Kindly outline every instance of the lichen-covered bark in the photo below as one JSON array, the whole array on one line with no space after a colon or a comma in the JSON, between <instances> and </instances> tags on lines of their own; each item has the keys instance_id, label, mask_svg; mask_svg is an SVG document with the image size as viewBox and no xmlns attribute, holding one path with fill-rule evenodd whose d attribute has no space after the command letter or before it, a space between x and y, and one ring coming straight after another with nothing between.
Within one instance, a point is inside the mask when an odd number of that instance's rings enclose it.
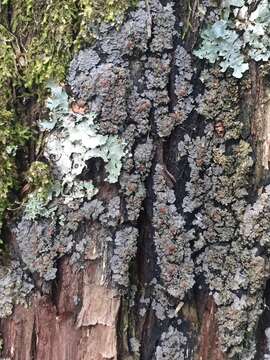
<instances>
[{"instance_id":1,"label":"lichen-covered bark","mask_svg":"<svg viewBox=\"0 0 270 360\"><path fill-rule=\"evenodd\" d=\"M184 360L266 359L269 352L269 247L270 189L268 183L269 141L269 109L267 67L251 62L249 73L241 80L234 79L230 72L221 73L219 67L198 60L193 53L202 24L218 16L220 10L208 3L150 0L140 2L118 30L104 23L96 31L96 41L94 45L79 52L71 62L65 90L58 87L50 102L51 116L47 123L46 143L41 160L50 166L55 185L48 201L29 210L29 203L23 204L20 214L10 221L6 235L11 253L9 264L1 267L0 290L0 327L3 340L2 358L62 360L101 359ZM111 155L116 149L112 138L125 148L113 163Z\"/></svg>"}]
</instances>

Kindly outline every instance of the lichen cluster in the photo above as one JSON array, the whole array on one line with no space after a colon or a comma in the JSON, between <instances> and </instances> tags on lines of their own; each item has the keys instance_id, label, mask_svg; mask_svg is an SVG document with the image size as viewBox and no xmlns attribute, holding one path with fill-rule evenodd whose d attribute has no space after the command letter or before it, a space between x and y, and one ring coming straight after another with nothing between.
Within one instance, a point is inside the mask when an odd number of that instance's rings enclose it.
<instances>
[{"instance_id":1,"label":"lichen cluster","mask_svg":"<svg viewBox=\"0 0 270 360\"><path fill-rule=\"evenodd\" d=\"M111 260L111 264L113 273L113 280L121 286L128 287L129 283L129 265L131 260L135 258L137 249L137 245L138 229L130 227L126 227L116 233L114 242L115 246L114 254Z\"/></svg>"},{"instance_id":2,"label":"lichen cluster","mask_svg":"<svg viewBox=\"0 0 270 360\"><path fill-rule=\"evenodd\" d=\"M161 337L161 340L160 345L158 345L156 350L155 357L156 360L171 360L184 359L185 353L185 351L186 339L181 332L179 332L171 326L170 326L167 332L164 332Z\"/></svg>"},{"instance_id":3,"label":"lichen cluster","mask_svg":"<svg viewBox=\"0 0 270 360\"><path fill-rule=\"evenodd\" d=\"M167 139L175 127L185 121L194 108L194 99L190 96L192 92L191 76L185 69L192 71L191 57L183 47L174 45L174 36L178 36L174 29L176 21L172 5L162 6L159 1L151 1L149 7L142 1L137 10L131 13L124 25L117 31L103 24L98 31L98 43L89 49L82 50L71 63L69 81L72 90L76 97L86 102L88 110L96 113L95 121L103 135L118 133L125 141L127 153L122 162L123 164L119 180L120 184L118 206L113 207L118 214L121 207L121 215L116 222L108 222L106 212L96 220L102 221L103 229L107 228L106 236L103 240L110 250L108 256L114 283L124 295L128 293L132 276L130 270L134 265L138 248L139 236L137 229L143 205L149 191L153 192L152 203L154 214L150 216L154 233L154 239L149 238L153 243L156 252L155 256L160 273L149 284L146 302L142 302L140 313L144 313L144 305L150 303L160 321L165 321L168 312L172 318L176 317L175 308L194 284L193 267L190 244L193 231L186 231L185 224L177 210L175 192L162 155L162 139ZM150 190L145 184L151 172L156 174ZM170 79L175 83L174 95L168 92ZM104 208L110 213L111 202L103 203ZM159 348L159 353L171 351ZM172 331L183 333L178 327ZM171 103L171 96L175 96L175 102ZM159 153L157 160L153 158Z\"/></svg>"},{"instance_id":4,"label":"lichen cluster","mask_svg":"<svg viewBox=\"0 0 270 360\"><path fill-rule=\"evenodd\" d=\"M4 213L10 202L10 191L18 185L17 167L15 159L17 150L24 146L30 135L29 124L33 125L33 118L36 111L31 106L38 101L41 106L47 93L47 82L51 77L58 81L64 81L68 65L75 51L83 45L91 42L94 37L93 27L101 21L120 24L127 9L137 1L111 1L106 0L98 2L90 0L81 0L77 2L71 0L59 1L7 0L1 2L0 27L0 125L1 129L0 142L1 155L0 160L1 169L0 184L1 193L0 198L0 225L2 224ZM24 115L23 108L32 109L33 114Z\"/></svg>"},{"instance_id":5,"label":"lichen cluster","mask_svg":"<svg viewBox=\"0 0 270 360\"><path fill-rule=\"evenodd\" d=\"M185 298L199 279L203 278L218 306L217 318L222 346L230 357L253 356L256 322L262 310L262 297L265 275L265 261L258 253L258 243L248 246L246 237L241 235L241 227L246 228L244 215L249 208L249 195L253 168L252 149L245 136L246 125L240 115L240 100L237 82L231 76L225 80L217 70L201 72L200 80L205 91L194 97L190 74L194 69L191 57L183 47L173 44L173 11L169 4L162 13L170 13L169 19L158 17L163 8L156 2L150 2L152 26L149 44L150 55L143 66L132 57L132 69L126 59L131 53L129 47L125 49L121 28L119 33L101 31L101 47L110 61L115 64L113 71L125 76L127 83L119 88L119 94L127 96L131 88L128 107L119 106L119 114L114 108L114 119L119 119L118 128L124 130L123 135L133 154L131 158L124 161L120 182L122 193L122 200L126 210L124 219L136 224L143 201L149 190L154 200L151 222L159 274L154 277L147 290L148 298L143 295L140 312L143 317L146 309L151 304L161 322L178 317L185 302ZM79 82L71 81L74 88L79 85L85 91L77 93L87 101L90 108L96 109L101 123L104 118L104 131L113 131L100 104L112 100L107 89L114 88L115 80L112 81L111 68L98 60L97 49L91 48L95 64L91 64L90 77L83 78L80 71ZM127 286L128 265L135 256L133 238L126 236L125 241L119 241L119 235L115 236L114 253L121 261L111 263L113 272L122 277L114 277L119 286ZM179 193L184 180L180 175L176 178L168 171L159 140L167 139L176 128L180 134L177 144L179 151L177 160L179 168L185 166L186 182L183 196ZM141 4L139 11L131 14L131 22L137 21L136 29L140 32L140 40L134 35L133 47L139 52L139 59L147 45L143 42L147 37L149 19ZM93 89L93 79L97 82L98 68L107 70L99 77L106 80L105 93L97 91L92 98L84 89ZM151 163L154 183L146 189L144 179L149 173ZM137 133L142 140L146 128L148 133L147 141L135 147ZM195 108L199 122L197 131L191 116ZM172 92L168 94L168 77L174 84ZM160 341L159 353L170 351ZM124 118L128 119L129 113L133 122L122 123ZM180 331L178 326L174 323L174 331ZM130 27L128 21L123 31ZM158 41L163 47L155 46ZM138 169L143 169L143 173L138 173ZM132 110L135 104L137 111ZM124 70L117 69L121 65ZM173 65L173 71L168 69ZM131 251L126 253L126 247ZM176 173L181 174L181 169Z\"/></svg>"},{"instance_id":6,"label":"lichen cluster","mask_svg":"<svg viewBox=\"0 0 270 360\"><path fill-rule=\"evenodd\" d=\"M172 2L165 3L158 0L139 3L138 9L131 11L125 23L117 29L104 23L95 29L96 42L74 56L69 68L68 81L70 96L61 86L50 83L51 94L47 102L50 112L47 118L38 123L46 137L43 170L38 167L38 174L45 172L45 176L33 176L36 170L34 163L26 176L33 189L13 229L16 246L21 254L21 270L31 274L33 282L38 277L43 293L49 292L50 282L56 278L58 258L69 254L71 264L81 270L89 260L99 263L100 283L116 287L130 307L127 316L134 311L144 327L150 313L155 329L155 341L149 345L153 359L184 359L200 325L195 313L193 323L188 316L187 308L201 290L213 298L217 306L216 318L220 344L231 359L248 359L254 357L256 324L263 308L263 295L265 280L269 273L269 262L265 254L269 255L269 186L255 195L253 191L253 150L250 143L248 119L241 115L240 83L229 74L225 77L217 68L206 65L198 70L194 65L197 61L184 46L179 35L181 25ZM44 186L54 193L48 196L42 209L53 213L42 213L30 218L25 209ZM142 349L139 329L126 329L130 335L130 351L138 357ZM3 316L8 315L18 293L15 288L11 298L0 302L0 310ZM236 2L228 1L225 10L237 7Z\"/></svg>"},{"instance_id":7,"label":"lichen cluster","mask_svg":"<svg viewBox=\"0 0 270 360\"><path fill-rule=\"evenodd\" d=\"M104 180L110 183L116 183L120 174L122 165L121 160L124 155L125 144L117 135L106 136L99 133L98 128L94 123L95 114L91 113L77 113L68 109L68 97L64 90L59 86L51 85L52 94L47 103L50 110L50 119L40 123L41 129L47 131L46 144L44 147L44 155L51 164L53 172L57 180L61 180L62 193L65 197L67 203L77 198L83 199L84 195L90 200L99 191L95 187L92 180L80 180L79 178L83 175L83 171L87 168L87 163L92 159L99 159L103 161L105 165L105 173Z\"/></svg>"},{"instance_id":8,"label":"lichen cluster","mask_svg":"<svg viewBox=\"0 0 270 360\"><path fill-rule=\"evenodd\" d=\"M175 205L176 198L174 192L166 182L165 170L159 163L156 167L154 177L154 184L153 188L155 193L155 199L153 213L153 224L155 231L154 239L156 247L157 257L157 262L160 268L162 284L167 293L176 298L183 299L188 289L192 288L194 284L193 266L193 262L191 258L192 252L190 247L190 243L194 238L194 230L186 231L184 218L179 214Z\"/></svg>"},{"instance_id":9,"label":"lichen cluster","mask_svg":"<svg viewBox=\"0 0 270 360\"><path fill-rule=\"evenodd\" d=\"M198 104L198 111L207 121L203 136L192 138L187 136L179 144L179 154L181 158L187 156L190 169L190 179L186 184L186 196L183 200L183 209L185 213L193 214L192 226L197 235L194 244L194 249L198 254L195 259L195 274L202 274L218 306L217 314L220 338L223 347L230 357L239 356L246 358L248 352L254 356L254 336L258 317L262 310L262 298L265 275L265 261L258 251L258 243L252 243L240 234L241 226L246 227L244 215L248 208L249 194L252 184L251 178L253 167L252 150L250 145L243 137L243 124L240 120L239 113L239 96L234 79L223 80L220 74L215 69L212 73L204 72L201 78L205 85L205 93L197 98ZM222 133L217 127L217 124L224 126Z\"/></svg>"},{"instance_id":10,"label":"lichen cluster","mask_svg":"<svg viewBox=\"0 0 270 360\"><path fill-rule=\"evenodd\" d=\"M117 182L122 166L121 160L124 155L124 142L116 135L103 135L98 132L98 126L94 124L94 117L92 113L77 113L69 109L68 96L60 86L50 83L51 94L47 101L47 105L50 111L48 120L44 120L39 123L40 128L45 132L44 156L50 166L39 161L33 162L26 176L27 183L32 188L23 207L22 219L15 230L18 245L25 268L32 273L37 273L46 281L53 280L56 275L55 261L64 254L72 254L71 263L78 263L81 257L91 245L91 238L77 239L76 233L86 220L100 218L100 222L107 228L117 224L117 213L119 213L120 201L119 197L115 197L107 204L106 209L101 201L96 200L90 201L99 192L99 188L87 176L82 179L85 170L87 174L87 162L91 160L95 162L102 160L105 165L105 174L99 181L99 185L107 182L113 184ZM126 236L121 236L118 231L115 241L120 243L119 248L124 248L121 239L125 240ZM133 237L134 248L136 249L136 230ZM127 257L132 255L127 247Z\"/></svg>"},{"instance_id":11,"label":"lichen cluster","mask_svg":"<svg viewBox=\"0 0 270 360\"><path fill-rule=\"evenodd\" d=\"M240 1L223 1L219 13L219 19L212 23L208 23L206 29L204 29L201 35L202 39L202 43L199 48L193 53L201 59L206 59L212 64L218 61L223 73L229 68L233 70L233 76L237 78L241 78L245 72L250 68L248 63L251 59L257 61L267 61L270 57L270 6L268 0L261 0L256 4L256 8L251 11L250 2L242 0Z\"/></svg>"},{"instance_id":12,"label":"lichen cluster","mask_svg":"<svg viewBox=\"0 0 270 360\"><path fill-rule=\"evenodd\" d=\"M9 269L1 269L0 276L0 317L3 318L8 316L12 314L14 304L20 304L25 305L26 303L25 299L31 292L34 287L32 280L27 275L21 268L18 262L15 261L10 264Z\"/></svg>"}]
</instances>

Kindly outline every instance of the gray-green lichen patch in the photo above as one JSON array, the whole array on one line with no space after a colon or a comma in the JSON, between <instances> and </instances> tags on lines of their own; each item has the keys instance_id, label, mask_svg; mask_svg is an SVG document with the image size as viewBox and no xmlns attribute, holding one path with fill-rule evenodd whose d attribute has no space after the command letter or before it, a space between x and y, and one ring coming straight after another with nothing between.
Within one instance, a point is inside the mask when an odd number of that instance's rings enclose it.
<instances>
[{"instance_id":1,"label":"gray-green lichen patch","mask_svg":"<svg viewBox=\"0 0 270 360\"><path fill-rule=\"evenodd\" d=\"M102 224L107 227L115 227L121 223L121 212L120 210L121 200L119 196L114 196L108 203L104 212L100 215L99 219Z\"/></svg>"},{"instance_id":2,"label":"gray-green lichen patch","mask_svg":"<svg viewBox=\"0 0 270 360\"><path fill-rule=\"evenodd\" d=\"M122 287L127 287L129 283L129 265L136 255L138 234L136 227L129 225L123 228L123 221L136 225L142 208L142 204L146 196L145 181L149 174L155 149L150 126L150 111L156 109L155 118L158 123L161 112L166 118L171 132L172 118L168 110L168 80L172 55L166 56L165 50L172 51L175 19L172 4L163 7L159 1L151 1L149 7L142 1L137 10L131 13L124 25L117 31L108 26L102 25L99 31L97 44L92 48L81 51L71 64L69 80L72 90L76 97L85 101L89 110L95 112L96 116L93 122L101 128L102 135L120 133L126 144L127 152L131 155L124 158L122 169L119 180L121 188L119 200L108 203L108 211L101 215L100 219L105 227L114 224L121 227L112 230L113 248L111 265L113 280ZM113 220L110 208L114 209L117 203L124 209L121 219ZM146 61L146 55L149 48L153 55ZM169 134L168 129L164 129L164 133Z\"/></svg>"},{"instance_id":3,"label":"gray-green lichen patch","mask_svg":"<svg viewBox=\"0 0 270 360\"><path fill-rule=\"evenodd\" d=\"M184 213L193 214L192 227L195 232L194 250L199 252L194 261L195 277L203 275L205 281L208 285L217 305L217 319L221 343L224 350L230 358L254 359L255 349L255 332L258 318L263 308L263 292L265 280L269 271L269 262L261 252L262 246L267 252L267 230L260 214L264 213L264 217L268 218L266 206L268 195L268 188L258 195L258 199L253 205L249 204L249 194L252 184L253 159L251 146L242 135L243 125L240 120L239 113L239 97L235 81L229 77L226 81L215 70L201 74L205 89L205 93L197 98L198 106L197 111L204 116L206 123L203 135L190 137L187 133L178 145L180 159L186 158L190 169L190 180L185 184L186 195L183 200L182 205Z\"/></svg>"},{"instance_id":4,"label":"gray-green lichen patch","mask_svg":"<svg viewBox=\"0 0 270 360\"><path fill-rule=\"evenodd\" d=\"M158 259L158 263L161 273L162 284L165 290L172 296L181 300L183 299L188 289L192 288L194 284L193 267L193 262L191 258L191 254L190 243L194 238L193 230L189 231L184 230L185 221L178 212L174 204L176 200L174 192L166 183L165 171L163 167L158 164L155 169L154 182L155 199L153 213L153 224L155 231L154 238Z\"/></svg>"},{"instance_id":5,"label":"gray-green lichen patch","mask_svg":"<svg viewBox=\"0 0 270 360\"><path fill-rule=\"evenodd\" d=\"M49 121L44 121L40 123L41 128L45 130L50 129L47 139L44 153L47 159L52 163L52 167L57 179L62 180L63 194L68 194L73 191L73 195L76 199L76 194L80 197L83 190L89 200L99 190L95 190L91 180L88 184L77 179L86 167L89 160L93 158L101 158L105 163L106 176L104 180L113 183L117 182L121 169L121 160L124 155L124 145L120 138L115 135L107 136L98 133L98 128L94 123L95 114L91 113L80 114L69 110L68 105L68 97L64 90L59 86L54 84L50 86L52 93L50 98L47 104L50 110L50 117Z\"/></svg>"},{"instance_id":6,"label":"gray-green lichen patch","mask_svg":"<svg viewBox=\"0 0 270 360\"><path fill-rule=\"evenodd\" d=\"M48 281L54 279L56 275L57 269L54 265L54 261L57 253L54 248L58 243L55 238L56 226L55 221L45 219L34 223L28 220L22 220L18 225L17 230L17 242L20 250L21 258L26 268L32 273L38 273L43 278ZM66 240L66 244L70 243L72 247L70 235Z\"/></svg>"},{"instance_id":7,"label":"gray-green lichen patch","mask_svg":"<svg viewBox=\"0 0 270 360\"><path fill-rule=\"evenodd\" d=\"M249 245L253 244L259 241L259 243L269 251L270 249L270 242L269 233L270 227L269 227L270 193L270 187L269 185L260 190L260 194L254 204L248 205L243 215L243 223L240 228L241 235L245 238Z\"/></svg>"},{"instance_id":8,"label":"gray-green lichen patch","mask_svg":"<svg viewBox=\"0 0 270 360\"><path fill-rule=\"evenodd\" d=\"M35 220L39 218L48 218L52 217L56 209L56 207L50 207L48 203L48 199L40 198L39 194L38 193L34 192L30 194L24 207L24 215L27 220Z\"/></svg>"},{"instance_id":9,"label":"gray-green lichen patch","mask_svg":"<svg viewBox=\"0 0 270 360\"><path fill-rule=\"evenodd\" d=\"M264 360L269 360L270 358L270 329L269 327L265 329L266 342L267 348L265 350L264 356Z\"/></svg>"},{"instance_id":10,"label":"gray-green lichen patch","mask_svg":"<svg viewBox=\"0 0 270 360\"><path fill-rule=\"evenodd\" d=\"M32 164L28 174L33 174L32 177L37 178L38 176L33 168L36 164L36 169L40 171L43 168L50 167L51 177L49 183L36 185L28 197L24 207L25 218L29 220L34 220L39 217L51 218L55 213L56 207L52 205L52 200L59 196L64 199L64 203L73 206L73 202L82 202L86 199L91 200L99 191L91 179L84 180L80 178L87 169L87 163L92 159L104 162L105 174L102 180L112 183L116 183L120 174L122 165L122 159L125 154L125 143L116 135L103 135L99 133L98 127L94 122L95 115L92 113L85 113L85 108L79 108L78 112L72 111L72 106L70 109L68 96L62 87L50 81L48 85L51 91L51 95L47 101L47 106L50 111L49 115L49 119L40 121L39 125L42 132L44 132L46 137L46 143L44 149L44 155L50 165L38 161ZM31 182L28 175L28 184L31 185ZM47 174L43 178L48 178Z\"/></svg>"},{"instance_id":11,"label":"gray-green lichen patch","mask_svg":"<svg viewBox=\"0 0 270 360\"><path fill-rule=\"evenodd\" d=\"M156 278L154 278L151 283L151 286L153 286L153 292L151 298L151 306L155 313L156 318L162 321L166 321L166 319L173 319L178 317L177 306L179 309L183 303L183 301L176 298L176 299L171 296L168 296L168 292L166 291L166 287L164 286L164 282L160 284ZM145 302L147 305L150 299L145 299Z\"/></svg>"},{"instance_id":12,"label":"gray-green lichen patch","mask_svg":"<svg viewBox=\"0 0 270 360\"><path fill-rule=\"evenodd\" d=\"M223 1L223 8L220 12L220 18L211 24L207 24L206 29L201 33L202 43L199 49L193 53L201 59L205 58L212 64L218 61L223 72L230 68L233 70L233 76L240 79L249 67L248 63L251 59L257 61L268 61L270 57L270 6L268 0L263 0L258 2L255 10L251 11L251 4L247 1Z\"/></svg>"},{"instance_id":13,"label":"gray-green lichen patch","mask_svg":"<svg viewBox=\"0 0 270 360\"><path fill-rule=\"evenodd\" d=\"M177 329L176 329L172 326L170 326L167 331L168 332L164 332L161 336L160 342L157 347L156 349L155 358L157 360L184 360L185 358L185 347L187 340L185 336Z\"/></svg>"},{"instance_id":14,"label":"gray-green lichen patch","mask_svg":"<svg viewBox=\"0 0 270 360\"><path fill-rule=\"evenodd\" d=\"M94 259L101 256L103 250L107 245L107 241L110 241L110 234L105 227L102 232L99 226L96 232L93 225L91 236L87 236L87 232L82 238L79 233L82 227L87 227L92 221L96 221L104 212L104 207L102 202L96 199L90 201L86 201L82 204L78 201L73 200L73 208L66 204L64 198L60 196L52 200L55 209L52 218L41 217L34 221L29 221L24 215L13 230L16 237L16 243L20 253L23 269L29 271L32 275L37 274L40 278L46 282L55 279L57 271L57 260L67 254L71 256L71 264L83 269L84 263L87 259ZM95 255L90 255L93 245L95 249Z\"/></svg>"},{"instance_id":15,"label":"gray-green lichen patch","mask_svg":"<svg viewBox=\"0 0 270 360\"><path fill-rule=\"evenodd\" d=\"M114 243L115 246L113 256L111 260L111 264L112 270L113 276L112 274L113 281L121 286L127 287L129 284L129 265L131 261L135 258L137 249L137 244L138 230L133 227L125 227L125 228L116 232Z\"/></svg>"},{"instance_id":16,"label":"gray-green lichen patch","mask_svg":"<svg viewBox=\"0 0 270 360\"><path fill-rule=\"evenodd\" d=\"M4 318L9 316L12 314L13 308L16 304L20 304L27 305L27 297L31 292L34 287L34 285L30 278L27 276L21 268L19 262L12 262L9 267L9 269L5 269L1 268L0 279L0 318Z\"/></svg>"}]
</instances>

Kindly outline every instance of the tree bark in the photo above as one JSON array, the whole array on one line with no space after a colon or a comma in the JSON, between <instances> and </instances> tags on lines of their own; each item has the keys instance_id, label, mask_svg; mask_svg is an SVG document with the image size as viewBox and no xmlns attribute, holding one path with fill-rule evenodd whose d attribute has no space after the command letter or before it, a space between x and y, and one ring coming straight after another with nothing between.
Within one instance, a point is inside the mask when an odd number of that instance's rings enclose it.
<instances>
[{"instance_id":1,"label":"tree bark","mask_svg":"<svg viewBox=\"0 0 270 360\"><path fill-rule=\"evenodd\" d=\"M219 67L200 60L193 55L204 24L213 8L204 1L206 13L200 13L202 3L185 1L149 0L138 4L137 8L129 13L120 30L103 23L97 31L95 45L77 53L70 65L66 88L70 98L74 98L78 111L96 114L95 121L102 136L118 136L125 145L120 176L115 184L106 180L106 162L97 156L88 160L79 180L93 182L98 191L92 199L73 199L71 204L66 204L61 195L52 200L56 208L53 217L40 217L32 221L27 219L23 210L5 225L5 236L11 259L1 268L0 291L0 330L3 343L1 354L3 359L30 360L94 360L117 359L166 360L183 359L187 360L266 359L270 356L269 334L270 324L269 249L270 191L267 186L269 182L269 83L265 66L250 62L250 71L240 80L235 80L229 72L221 73ZM50 165L57 180L57 163L52 159ZM42 161L49 162L45 152Z\"/></svg>"}]
</instances>

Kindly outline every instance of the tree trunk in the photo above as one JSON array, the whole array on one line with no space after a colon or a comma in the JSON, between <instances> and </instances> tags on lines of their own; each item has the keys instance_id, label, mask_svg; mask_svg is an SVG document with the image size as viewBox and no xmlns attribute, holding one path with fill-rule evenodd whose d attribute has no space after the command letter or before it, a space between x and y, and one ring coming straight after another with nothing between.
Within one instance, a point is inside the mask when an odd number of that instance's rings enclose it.
<instances>
[{"instance_id":1,"label":"tree trunk","mask_svg":"<svg viewBox=\"0 0 270 360\"><path fill-rule=\"evenodd\" d=\"M249 71L242 79L235 79L230 72L221 72L219 66L200 60L193 54L205 24L216 11L207 1L150 0L141 2L129 14L119 29L104 23L96 30L96 43L77 54L71 62L65 88L59 90L62 97L69 96L69 109L67 115L58 103L50 106L52 117L69 121L64 134L63 127L55 125L46 133L46 143L40 161L50 166L55 182L61 182L62 190L47 203L47 212L31 215L25 203L19 214L6 221L4 233L11 258L1 267L0 294L0 330L3 343L1 355L3 359L30 360L84 360L127 359L156 360L193 359L197 360L254 359L268 359L270 352L269 222L270 218L269 157L269 131L270 115L267 67L250 60ZM94 125L78 130L83 118L94 113ZM61 146L69 140L68 136L73 136L74 151ZM94 185L91 195L74 187L81 185L86 189L89 184ZM66 174L73 176L66 193L63 183ZM52 88L52 101L60 101L56 90ZM74 176L76 162L83 167ZM93 144L98 137L100 144L96 149ZM86 136L87 150L82 144ZM65 148L70 157L65 159Z\"/></svg>"}]
</instances>

